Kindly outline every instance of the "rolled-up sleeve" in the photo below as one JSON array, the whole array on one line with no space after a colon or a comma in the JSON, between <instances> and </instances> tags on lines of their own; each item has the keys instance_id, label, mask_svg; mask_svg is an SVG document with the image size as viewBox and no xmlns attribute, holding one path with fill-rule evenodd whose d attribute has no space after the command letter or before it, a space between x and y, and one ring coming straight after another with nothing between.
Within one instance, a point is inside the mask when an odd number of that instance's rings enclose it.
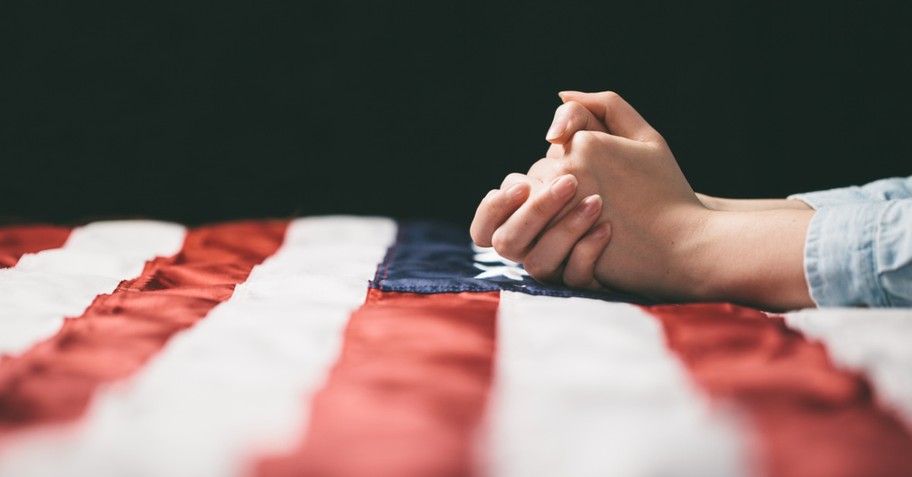
<instances>
[{"instance_id":1,"label":"rolled-up sleeve","mask_svg":"<svg viewBox=\"0 0 912 477\"><path fill-rule=\"evenodd\" d=\"M819 207L809 226L805 247L805 272L812 298L818 306L856 306L889 307L912 306L912 199L893 199Z\"/></svg>"},{"instance_id":2,"label":"rolled-up sleeve","mask_svg":"<svg viewBox=\"0 0 912 477\"><path fill-rule=\"evenodd\" d=\"M788 197L790 199L800 200L806 203L814 209L854 203L912 198L912 176L904 178L898 177L879 180L860 186L853 186L828 190L795 194Z\"/></svg>"}]
</instances>

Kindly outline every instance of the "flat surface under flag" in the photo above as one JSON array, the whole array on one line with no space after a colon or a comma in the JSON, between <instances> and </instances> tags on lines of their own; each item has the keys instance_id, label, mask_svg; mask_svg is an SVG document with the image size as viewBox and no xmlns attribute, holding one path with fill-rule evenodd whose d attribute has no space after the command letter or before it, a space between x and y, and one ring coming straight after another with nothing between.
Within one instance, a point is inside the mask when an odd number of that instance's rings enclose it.
<instances>
[{"instance_id":1,"label":"flat surface under flag","mask_svg":"<svg viewBox=\"0 0 912 477\"><path fill-rule=\"evenodd\" d=\"M220 223L197 227L153 221L96 222L77 227L0 226L0 476L193 476L438 477L643 476L912 476L912 309L806 309L779 315L728 304L655 304L626 295L585 293L535 283L518 265L472 245L465 230L448 224L336 216Z\"/></svg>"}]
</instances>

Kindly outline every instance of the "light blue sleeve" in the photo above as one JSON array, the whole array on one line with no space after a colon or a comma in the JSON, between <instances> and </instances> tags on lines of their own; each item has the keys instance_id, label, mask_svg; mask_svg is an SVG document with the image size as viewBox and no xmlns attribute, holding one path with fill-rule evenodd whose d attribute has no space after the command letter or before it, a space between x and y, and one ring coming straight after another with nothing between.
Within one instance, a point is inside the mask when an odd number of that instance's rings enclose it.
<instances>
[{"instance_id":1,"label":"light blue sleeve","mask_svg":"<svg viewBox=\"0 0 912 477\"><path fill-rule=\"evenodd\" d=\"M812 299L820 307L835 306L912 307L912 198L868 201L819 208L811 220L805 245L805 271Z\"/></svg>"},{"instance_id":2,"label":"light blue sleeve","mask_svg":"<svg viewBox=\"0 0 912 477\"><path fill-rule=\"evenodd\" d=\"M795 194L788 197L790 199L795 199L803 201L815 209L832 206L853 203L912 198L912 176L904 178L891 178L875 181L862 186L853 186L822 191Z\"/></svg>"}]
</instances>

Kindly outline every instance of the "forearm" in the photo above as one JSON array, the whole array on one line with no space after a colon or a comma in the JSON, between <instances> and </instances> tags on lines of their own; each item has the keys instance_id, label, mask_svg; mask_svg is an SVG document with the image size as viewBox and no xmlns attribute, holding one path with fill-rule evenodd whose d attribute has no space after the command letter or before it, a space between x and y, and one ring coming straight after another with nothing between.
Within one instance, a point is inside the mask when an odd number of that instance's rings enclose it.
<instances>
[{"instance_id":1,"label":"forearm","mask_svg":"<svg viewBox=\"0 0 912 477\"><path fill-rule=\"evenodd\" d=\"M809 294L804 268L804 247L809 223L814 214L812 210L777 209L745 212L711 212L694 250L695 289L698 300L738 302L768 309L793 309L815 306Z\"/></svg>"},{"instance_id":2,"label":"forearm","mask_svg":"<svg viewBox=\"0 0 912 477\"><path fill-rule=\"evenodd\" d=\"M800 200L790 199L734 199L715 197L697 193L699 200L709 209L720 211L757 211L784 209L811 210L810 206Z\"/></svg>"}]
</instances>

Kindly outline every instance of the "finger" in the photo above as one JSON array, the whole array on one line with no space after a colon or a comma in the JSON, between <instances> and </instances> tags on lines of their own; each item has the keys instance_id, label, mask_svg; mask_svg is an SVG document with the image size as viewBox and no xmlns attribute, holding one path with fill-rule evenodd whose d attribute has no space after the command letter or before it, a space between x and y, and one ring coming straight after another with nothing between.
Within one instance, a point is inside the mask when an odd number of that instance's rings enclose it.
<instances>
[{"instance_id":1,"label":"finger","mask_svg":"<svg viewBox=\"0 0 912 477\"><path fill-rule=\"evenodd\" d=\"M538 187L533 187L532 192L533 196L540 188L544 188L545 184L549 184L555 179L568 173L568 161L550 158L543 158L533 164L527 173L529 178L538 180ZM549 223L555 222L568 213L572 207L568 205L564 207L561 211L550 220ZM557 145L556 147L569 151L569 147L565 145ZM607 137L611 137L609 134L600 133Z\"/></svg>"},{"instance_id":2,"label":"finger","mask_svg":"<svg viewBox=\"0 0 912 477\"><path fill-rule=\"evenodd\" d=\"M604 124L595 115L579 102L573 101L569 101L557 108L553 121L546 135L546 139L553 144L562 144L571 138L576 131L583 130L603 132L609 132Z\"/></svg>"},{"instance_id":3,"label":"finger","mask_svg":"<svg viewBox=\"0 0 912 477\"><path fill-rule=\"evenodd\" d=\"M637 151L643 147L644 143L634 140L606 133L586 131L578 131L563 145L566 155L559 162L567 172L578 171L578 163L583 164L595 162L612 157L635 157ZM580 177L586 177L582 173Z\"/></svg>"},{"instance_id":4,"label":"finger","mask_svg":"<svg viewBox=\"0 0 912 477\"><path fill-rule=\"evenodd\" d=\"M474 242L479 246L488 247L492 246L492 237L494 233L524 202L529 196L531 189L528 183L518 182L504 190L493 190L488 193L479 205L470 228L470 234Z\"/></svg>"},{"instance_id":5,"label":"finger","mask_svg":"<svg viewBox=\"0 0 912 477\"><path fill-rule=\"evenodd\" d=\"M557 178L539 192L533 195L494 232L491 241L495 249L501 256L521 263L531 246L539 235L575 194L578 183L575 177L571 175L564 175Z\"/></svg>"},{"instance_id":6,"label":"finger","mask_svg":"<svg viewBox=\"0 0 912 477\"><path fill-rule=\"evenodd\" d=\"M571 287L598 290L606 289L595 277L595 266L600 256L608 246L611 239L611 227L609 223L603 223L598 225L576 243L564 267L562 278L565 285Z\"/></svg>"},{"instance_id":7,"label":"finger","mask_svg":"<svg viewBox=\"0 0 912 477\"><path fill-rule=\"evenodd\" d=\"M653 142L661 139L659 133L647 123L643 117L628 103L616 93L609 91L594 93L586 93L574 91L565 91L558 94L564 102L577 102L587 109L607 127L608 132L614 135L645 142Z\"/></svg>"},{"instance_id":8,"label":"finger","mask_svg":"<svg viewBox=\"0 0 912 477\"><path fill-rule=\"evenodd\" d=\"M564 264L574 247L592 227L600 215L603 205L601 197L597 195L593 195L586 198L568 214L544 233L540 237L526 256L523 263L526 271L534 278L540 281L548 283L561 283Z\"/></svg>"},{"instance_id":9,"label":"finger","mask_svg":"<svg viewBox=\"0 0 912 477\"><path fill-rule=\"evenodd\" d=\"M506 190L515 185L521 183L525 183L529 185L534 190L541 181L537 179L533 178L526 174L514 173L509 173L502 182L500 188L502 190Z\"/></svg>"}]
</instances>

